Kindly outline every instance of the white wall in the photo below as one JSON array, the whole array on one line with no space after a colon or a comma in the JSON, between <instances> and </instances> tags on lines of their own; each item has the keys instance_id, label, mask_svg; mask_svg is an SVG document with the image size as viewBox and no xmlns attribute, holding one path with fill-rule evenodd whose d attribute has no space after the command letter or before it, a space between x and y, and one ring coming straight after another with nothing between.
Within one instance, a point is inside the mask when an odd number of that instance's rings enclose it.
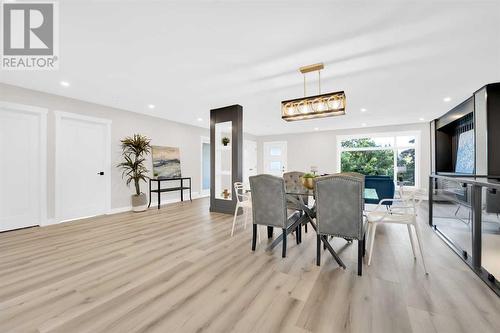
<instances>
[{"instance_id":1,"label":"white wall","mask_svg":"<svg viewBox=\"0 0 500 333\"><path fill-rule=\"evenodd\" d=\"M63 111L108 119L112 121L112 130L111 138L112 142L111 199L111 205L112 211L117 211L131 206L130 196L133 192L133 188L127 188L121 177L121 171L115 167L121 160L120 139L138 132L152 139L152 145L174 146L180 148L182 175L192 177L193 192L200 192L201 182L201 136L209 137L209 129L186 125L162 119L104 106L50 94L35 91L0 83L0 101L43 107L49 109L48 118L47 140L48 154L47 176L48 184L47 195L48 199L47 208L49 220L54 218L54 165L55 161L54 110ZM175 192L162 195L162 200L170 200L179 199L180 194ZM141 192L148 193L148 187L144 182L141 186ZM245 138L256 140L254 136L245 135ZM151 159L147 168L152 170ZM207 108L206 112L208 120L209 112Z\"/></svg>"},{"instance_id":2,"label":"white wall","mask_svg":"<svg viewBox=\"0 0 500 333\"><path fill-rule=\"evenodd\" d=\"M16 103L47 108L49 112L48 117L47 157L48 205L47 210L49 219L54 218L54 162L55 156L54 145L54 111L58 110L108 119L112 120L112 137L111 208L117 210L130 207L130 196L133 192L133 188L127 188L121 177L121 171L114 167L121 161L119 140L135 133L140 133L151 138L154 145L176 146L180 148L182 172L184 176L190 176L193 180L193 192L199 192L201 185L201 136L209 137L209 130L202 128L182 124L162 119L55 95L44 93L0 83L0 101ZM337 147L336 136L340 135L405 131L421 131L421 156L419 165L421 172L421 186L427 186L426 178L430 170L430 146L429 125L425 123L407 125L332 131L258 137L244 133L244 138L257 141L258 145L258 170L262 173L262 144L266 141L288 141L288 170L299 170L308 171L312 165L318 166L320 172L331 173L336 171L337 159L336 151ZM165 200L179 199L179 193L170 193L161 197ZM147 193L147 185L143 184L141 190ZM209 110L205 110L208 116Z\"/></svg>"},{"instance_id":3,"label":"white wall","mask_svg":"<svg viewBox=\"0 0 500 333\"><path fill-rule=\"evenodd\" d=\"M337 135L347 135L400 132L411 131L416 131L420 132L420 161L419 165L420 171L420 187L427 187L427 177L430 172L430 129L428 123L420 123L405 125L341 130L327 131L320 131L309 133L278 135L260 137L258 142L259 172L263 172L263 142L270 141L287 141L288 145L288 171L296 170L305 172L309 171L311 166L318 166L319 173L333 173L337 172Z\"/></svg>"}]
</instances>

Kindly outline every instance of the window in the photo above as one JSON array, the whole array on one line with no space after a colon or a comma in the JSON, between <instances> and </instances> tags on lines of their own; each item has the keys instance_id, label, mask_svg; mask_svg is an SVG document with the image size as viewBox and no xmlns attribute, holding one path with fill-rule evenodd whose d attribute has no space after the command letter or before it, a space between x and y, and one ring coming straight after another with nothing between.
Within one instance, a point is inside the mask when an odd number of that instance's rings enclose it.
<instances>
[{"instance_id":1,"label":"window","mask_svg":"<svg viewBox=\"0 0 500 333\"><path fill-rule=\"evenodd\" d=\"M415 133L410 134L406 133L397 134L391 135L386 134L380 135L346 136L338 137L339 147L338 151L339 169L342 172L357 172L367 175L387 175L407 186L415 186L418 181L417 169L415 169L419 134Z\"/></svg>"}]
</instances>

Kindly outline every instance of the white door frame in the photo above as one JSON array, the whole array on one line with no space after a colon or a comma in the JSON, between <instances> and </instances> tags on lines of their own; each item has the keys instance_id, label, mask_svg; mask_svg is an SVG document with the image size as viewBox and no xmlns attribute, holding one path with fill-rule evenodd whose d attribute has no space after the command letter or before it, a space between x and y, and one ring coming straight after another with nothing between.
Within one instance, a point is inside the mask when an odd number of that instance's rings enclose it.
<instances>
[{"instance_id":1,"label":"white door frame","mask_svg":"<svg viewBox=\"0 0 500 333\"><path fill-rule=\"evenodd\" d=\"M39 136L40 148L40 156L39 160L40 166L39 174L40 184L40 188L39 199L40 197L39 225L45 225L47 222L47 115L48 111L47 109L28 105L0 101L0 107L25 113L34 114L38 116L39 120L40 138Z\"/></svg>"},{"instance_id":2,"label":"white door frame","mask_svg":"<svg viewBox=\"0 0 500 333\"><path fill-rule=\"evenodd\" d=\"M62 120L65 119L77 120L99 124L102 124L106 126L105 176L105 196L106 200L105 205L105 213L111 213L111 127L112 121L108 119L86 116L78 114L61 111L54 111L55 119L55 185L54 189L55 195L55 223L58 223L62 222L61 213L61 195L60 191L61 183L60 171L61 155L61 144L60 137ZM85 218L83 216L78 218Z\"/></svg>"},{"instance_id":3,"label":"white door frame","mask_svg":"<svg viewBox=\"0 0 500 333\"><path fill-rule=\"evenodd\" d=\"M288 169L288 146L287 141L266 141L268 142L263 142L262 159L263 174L267 172L266 167L266 145L278 144L282 144L286 145L286 159L284 167L285 167L285 173Z\"/></svg>"},{"instance_id":4,"label":"white door frame","mask_svg":"<svg viewBox=\"0 0 500 333\"><path fill-rule=\"evenodd\" d=\"M203 186L203 144L206 143L211 144L210 139L209 137L201 136L200 139L200 193L199 197L205 197L210 196L210 189L209 187L208 192L204 191Z\"/></svg>"}]
</instances>

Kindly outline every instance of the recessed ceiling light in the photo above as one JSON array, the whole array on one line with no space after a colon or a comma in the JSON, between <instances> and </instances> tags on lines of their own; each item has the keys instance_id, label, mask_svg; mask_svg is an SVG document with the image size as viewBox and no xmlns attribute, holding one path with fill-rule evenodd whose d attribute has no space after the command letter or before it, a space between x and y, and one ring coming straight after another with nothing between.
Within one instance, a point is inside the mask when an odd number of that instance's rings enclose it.
<instances>
[{"instance_id":1,"label":"recessed ceiling light","mask_svg":"<svg viewBox=\"0 0 500 333\"><path fill-rule=\"evenodd\" d=\"M420 119L419 117L419 121L425 121L425 118L421 117Z\"/></svg>"},{"instance_id":2,"label":"recessed ceiling light","mask_svg":"<svg viewBox=\"0 0 500 333\"><path fill-rule=\"evenodd\" d=\"M319 131L319 128L317 127L314 128L315 131Z\"/></svg>"},{"instance_id":3,"label":"recessed ceiling light","mask_svg":"<svg viewBox=\"0 0 500 333\"><path fill-rule=\"evenodd\" d=\"M360 124L363 126L361 127L366 127L368 125L365 123Z\"/></svg>"},{"instance_id":4,"label":"recessed ceiling light","mask_svg":"<svg viewBox=\"0 0 500 333\"><path fill-rule=\"evenodd\" d=\"M60 85L66 87L70 86L69 82L65 81L60 81Z\"/></svg>"},{"instance_id":5,"label":"recessed ceiling light","mask_svg":"<svg viewBox=\"0 0 500 333\"><path fill-rule=\"evenodd\" d=\"M361 112L365 112L368 110L365 108L361 108L360 110Z\"/></svg>"},{"instance_id":6,"label":"recessed ceiling light","mask_svg":"<svg viewBox=\"0 0 500 333\"><path fill-rule=\"evenodd\" d=\"M150 105L149 103L148 108L153 109L155 108L155 105L151 104Z\"/></svg>"},{"instance_id":7,"label":"recessed ceiling light","mask_svg":"<svg viewBox=\"0 0 500 333\"><path fill-rule=\"evenodd\" d=\"M197 118L198 123L199 122L203 121L203 119L201 118Z\"/></svg>"},{"instance_id":8,"label":"recessed ceiling light","mask_svg":"<svg viewBox=\"0 0 500 333\"><path fill-rule=\"evenodd\" d=\"M446 102L450 102L451 101L451 97L446 97L442 99L444 100L442 101Z\"/></svg>"}]
</instances>

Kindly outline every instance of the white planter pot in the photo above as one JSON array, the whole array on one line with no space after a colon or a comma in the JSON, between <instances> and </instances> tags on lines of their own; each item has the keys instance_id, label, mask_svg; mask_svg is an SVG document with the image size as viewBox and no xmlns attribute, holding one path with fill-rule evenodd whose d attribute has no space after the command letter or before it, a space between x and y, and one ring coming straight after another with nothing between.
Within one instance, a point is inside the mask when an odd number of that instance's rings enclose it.
<instances>
[{"instance_id":1,"label":"white planter pot","mask_svg":"<svg viewBox=\"0 0 500 333\"><path fill-rule=\"evenodd\" d=\"M148 205L148 202L147 197L145 193L141 193L140 195L132 195L131 199L132 203L132 210L135 212L142 212L146 210Z\"/></svg>"}]
</instances>

